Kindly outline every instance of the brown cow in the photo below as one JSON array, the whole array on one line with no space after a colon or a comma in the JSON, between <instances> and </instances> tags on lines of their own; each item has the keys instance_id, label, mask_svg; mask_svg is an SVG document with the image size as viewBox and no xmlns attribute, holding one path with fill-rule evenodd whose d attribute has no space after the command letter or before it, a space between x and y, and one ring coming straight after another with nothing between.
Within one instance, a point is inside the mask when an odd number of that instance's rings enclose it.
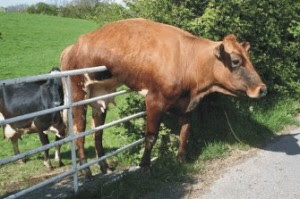
<instances>
[{"instance_id":1,"label":"brown cow","mask_svg":"<svg viewBox=\"0 0 300 199\"><path fill-rule=\"evenodd\" d=\"M252 98L258 98L266 95L267 89L251 63L248 51L251 45L247 42L238 43L234 35L227 35L223 41L217 42L195 36L176 27L143 19L130 19L116 22L106 25L90 33L81 36L76 43L63 53L61 66L62 70L68 70L103 65L107 66L109 72L90 75L72 77L73 101L81 100L87 97L94 96L93 92L100 88L102 89L96 94L112 91L120 84L125 84L135 90L148 90L145 100L147 114L145 140L145 149L140 166L145 167L150 165L150 157L152 148L156 141L162 116L167 111L174 111L179 114L181 126L178 156L179 161L185 161L186 153L186 142L190 131L189 114L204 96L213 92L218 92L234 96L246 95ZM76 133L83 131L85 127L85 120L86 108L82 106L74 108L74 129ZM102 101L93 105L93 120L95 125L101 125L104 121L106 104ZM95 137L96 150L99 156L103 155L102 142L102 132L98 132ZM84 139L77 139L78 151L81 163L85 162L84 149ZM106 170L104 165L101 170ZM90 174L89 169L86 174Z\"/></svg>"}]
</instances>

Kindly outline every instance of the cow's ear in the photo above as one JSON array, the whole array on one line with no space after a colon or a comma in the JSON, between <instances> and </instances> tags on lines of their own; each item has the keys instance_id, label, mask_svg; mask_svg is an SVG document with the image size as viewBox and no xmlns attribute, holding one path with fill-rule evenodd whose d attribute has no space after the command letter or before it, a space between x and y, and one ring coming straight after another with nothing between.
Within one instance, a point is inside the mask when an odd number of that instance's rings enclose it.
<instances>
[{"instance_id":1,"label":"cow's ear","mask_svg":"<svg viewBox=\"0 0 300 199\"><path fill-rule=\"evenodd\" d=\"M241 44L243 48L247 51L249 51L249 50L251 46L249 42L242 42Z\"/></svg>"},{"instance_id":2,"label":"cow's ear","mask_svg":"<svg viewBox=\"0 0 300 199\"><path fill-rule=\"evenodd\" d=\"M219 59L221 59L223 51L224 51L224 47L223 43L214 48L214 55Z\"/></svg>"}]
</instances>

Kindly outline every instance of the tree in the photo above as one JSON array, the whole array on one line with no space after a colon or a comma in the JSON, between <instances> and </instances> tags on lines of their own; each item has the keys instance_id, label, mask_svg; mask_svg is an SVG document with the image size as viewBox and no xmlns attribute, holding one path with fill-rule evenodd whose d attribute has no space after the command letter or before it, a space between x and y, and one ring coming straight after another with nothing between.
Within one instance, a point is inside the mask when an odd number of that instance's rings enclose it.
<instances>
[{"instance_id":1,"label":"tree","mask_svg":"<svg viewBox=\"0 0 300 199\"><path fill-rule=\"evenodd\" d=\"M58 9L57 7L53 5L49 5L45 3L44 3L41 2L37 4L33 6L28 7L26 10L27 13L33 14L37 14L52 15L57 15L58 13Z\"/></svg>"}]
</instances>

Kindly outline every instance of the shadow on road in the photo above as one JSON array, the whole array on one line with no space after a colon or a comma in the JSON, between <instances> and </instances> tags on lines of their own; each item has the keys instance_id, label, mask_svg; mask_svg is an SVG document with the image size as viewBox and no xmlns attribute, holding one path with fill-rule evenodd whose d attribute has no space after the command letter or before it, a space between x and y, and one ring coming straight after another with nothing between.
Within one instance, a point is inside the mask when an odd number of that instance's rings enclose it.
<instances>
[{"instance_id":1,"label":"shadow on road","mask_svg":"<svg viewBox=\"0 0 300 199\"><path fill-rule=\"evenodd\" d=\"M263 148L265 150L277 152L282 152L288 155L296 155L300 154L300 148L298 139L296 138L295 137L300 134L300 130L298 128L298 132L294 131L290 134L277 136L271 140L272 141Z\"/></svg>"}]
</instances>

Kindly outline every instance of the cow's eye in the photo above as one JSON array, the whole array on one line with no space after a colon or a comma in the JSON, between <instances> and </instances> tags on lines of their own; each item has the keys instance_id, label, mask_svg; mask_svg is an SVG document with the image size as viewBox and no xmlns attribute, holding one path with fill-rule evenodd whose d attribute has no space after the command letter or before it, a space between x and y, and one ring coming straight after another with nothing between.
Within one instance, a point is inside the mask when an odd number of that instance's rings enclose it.
<instances>
[{"instance_id":1,"label":"cow's eye","mask_svg":"<svg viewBox=\"0 0 300 199\"><path fill-rule=\"evenodd\" d=\"M236 59L238 60L232 60L232 67L235 68L240 66L240 60Z\"/></svg>"}]
</instances>

